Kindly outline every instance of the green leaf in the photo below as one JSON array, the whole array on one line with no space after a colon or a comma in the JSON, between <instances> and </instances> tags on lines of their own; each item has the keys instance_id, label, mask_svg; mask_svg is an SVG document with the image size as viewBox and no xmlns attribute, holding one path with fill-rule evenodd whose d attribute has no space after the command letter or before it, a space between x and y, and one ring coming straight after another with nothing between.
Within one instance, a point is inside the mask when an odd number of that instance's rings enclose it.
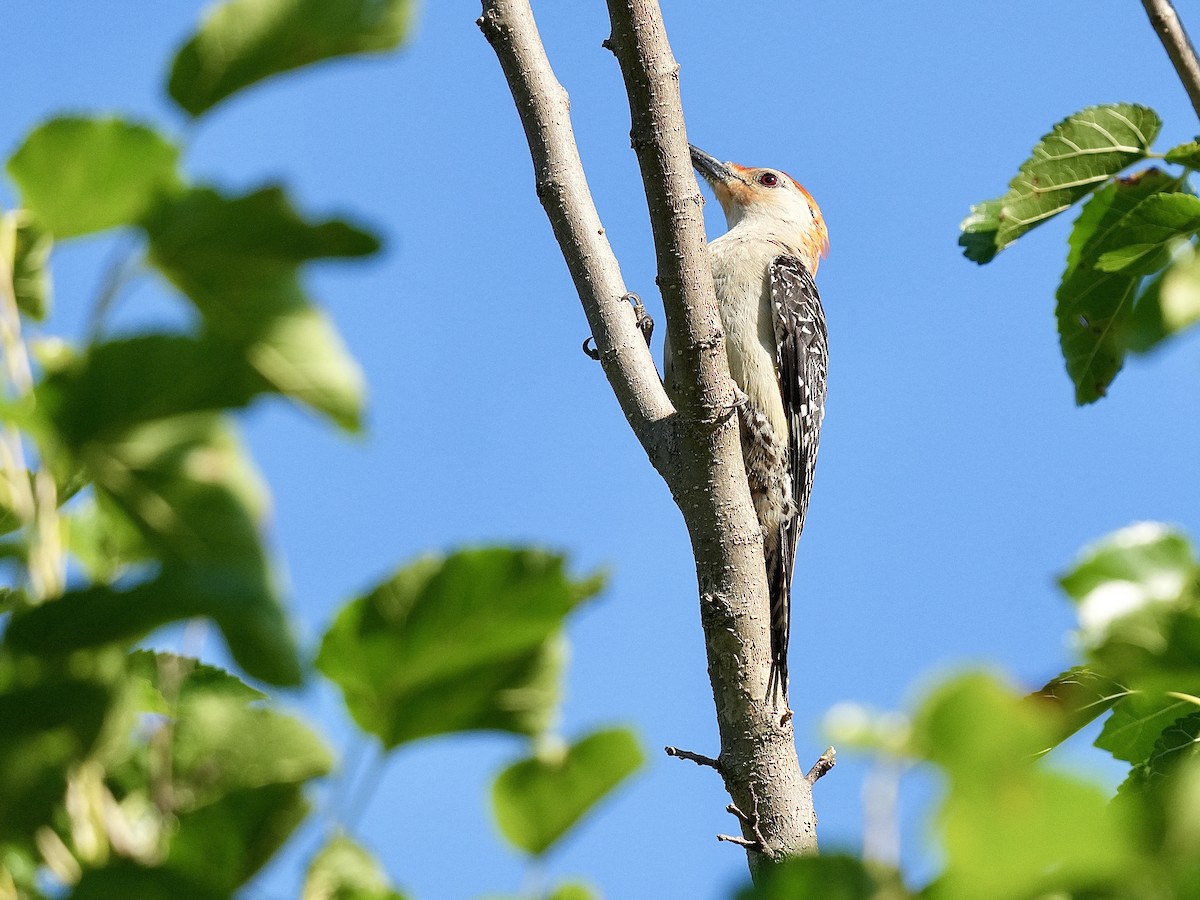
<instances>
[{"instance_id":1,"label":"green leaf","mask_svg":"<svg viewBox=\"0 0 1200 900\"><path fill-rule=\"evenodd\" d=\"M1119 788L1123 792L1136 790L1143 792L1151 788L1163 788L1161 782L1171 776L1182 766L1195 763L1200 757L1200 711L1192 704L1192 712L1168 725L1158 737L1148 758L1143 762L1135 766L1126 782Z\"/></svg>"},{"instance_id":2,"label":"green leaf","mask_svg":"<svg viewBox=\"0 0 1200 900\"><path fill-rule=\"evenodd\" d=\"M11 211L4 216L0 241L0 252L10 261L14 294L20 312L39 322L45 318L49 310L51 291L51 281L48 263L53 241L49 233L28 214L22 211Z\"/></svg>"},{"instance_id":3,"label":"green leaf","mask_svg":"<svg viewBox=\"0 0 1200 900\"><path fill-rule=\"evenodd\" d=\"M1166 162L1185 166L1193 169L1200 168L1200 141L1192 141L1176 146L1167 151L1164 157Z\"/></svg>"},{"instance_id":4,"label":"green leaf","mask_svg":"<svg viewBox=\"0 0 1200 900\"><path fill-rule=\"evenodd\" d=\"M348 837L340 834L333 837L314 858L308 869L301 900L403 900L403 895L392 889L386 875L376 860L363 848Z\"/></svg>"},{"instance_id":5,"label":"green leaf","mask_svg":"<svg viewBox=\"0 0 1200 900\"><path fill-rule=\"evenodd\" d=\"M66 117L49 120L32 131L9 161L7 170L19 189L21 201L56 238L63 239L136 222L159 194L178 186L177 166L179 151L168 139L148 127L116 118L98 119Z\"/></svg>"},{"instance_id":6,"label":"green leaf","mask_svg":"<svg viewBox=\"0 0 1200 900\"><path fill-rule=\"evenodd\" d=\"M411 0L230 0L210 11L196 34L179 50L172 65L169 84L170 96L186 111L196 117L236 91L269 77L325 59L351 54L387 51L396 47L407 36L413 11Z\"/></svg>"},{"instance_id":7,"label":"green leaf","mask_svg":"<svg viewBox=\"0 0 1200 900\"><path fill-rule=\"evenodd\" d=\"M1154 349L1165 340L1185 330L1200 321L1200 258L1193 243L1187 242L1178 247L1175 258L1161 275L1146 284L1138 298L1128 339L1129 350L1140 353Z\"/></svg>"},{"instance_id":8,"label":"green leaf","mask_svg":"<svg viewBox=\"0 0 1200 900\"><path fill-rule=\"evenodd\" d=\"M189 900L227 900L228 894L179 873L163 868L145 868L127 860L118 859L104 868L86 870L69 896L70 900L111 900L118 897L122 900L177 900L185 897Z\"/></svg>"},{"instance_id":9,"label":"green leaf","mask_svg":"<svg viewBox=\"0 0 1200 900\"><path fill-rule=\"evenodd\" d=\"M363 403L363 377L326 316L310 303L296 274L300 263L317 259L367 256L379 249L378 239L361 228L339 220L311 224L298 215L281 188L271 187L234 199L200 187L162 202L143 222L150 240L150 261L194 303L215 335L241 348L247 361L273 388L322 412L347 429L357 429Z\"/></svg>"},{"instance_id":10,"label":"green leaf","mask_svg":"<svg viewBox=\"0 0 1200 900\"><path fill-rule=\"evenodd\" d=\"M1132 689L1159 695L1165 691L1200 692L1200 599L1197 595L1197 563L1190 543L1183 534L1158 523L1140 523L1117 532L1088 549L1074 569L1060 580L1078 608L1081 644L1092 665Z\"/></svg>"},{"instance_id":11,"label":"green leaf","mask_svg":"<svg viewBox=\"0 0 1200 900\"><path fill-rule=\"evenodd\" d=\"M125 514L115 508L110 501L90 497L71 506L70 512L60 512L60 522L67 532L66 543L73 558L92 582L111 584L137 564L146 562L152 555L144 539Z\"/></svg>"},{"instance_id":12,"label":"green leaf","mask_svg":"<svg viewBox=\"0 0 1200 900\"><path fill-rule=\"evenodd\" d=\"M1030 704L986 674L963 675L936 689L924 702L914 719L914 744L920 753L946 770L948 786L938 819L947 856L946 872L929 895L938 898L981 898L1043 897L1057 890L1071 891L1120 878L1136 864L1135 842L1124 817L1106 812L1107 798L1098 787L1038 767L1037 759L1056 734L1056 722L1038 705Z\"/></svg>"},{"instance_id":13,"label":"green leaf","mask_svg":"<svg viewBox=\"0 0 1200 900\"><path fill-rule=\"evenodd\" d=\"M249 706L238 696L193 690L179 698L176 708L172 750L174 803L178 809L191 810L213 803L231 792L282 784L299 784L327 773L332 765L332 758L322 739L299 720L265 707Z\"/></svg>"},{"instance_id":14,"label":"green leaf","mask_svg":"<svg viewBox=\"0 0 1200 900\"><path fill-rule=\"evenodd\" d=\"M112 440L90 440L76 450L102 498L124 512L164 567L157 579L122 592L100 586L72 592L23 616L10 628L10 638L32 648L95 646L108 641L137 640L149 629L173 620L202 615L212 617L221 628L235 659L250 674L275 684L297 684L301 676L297 651L259 535L258 520L265 504L263 488L226 424L216 415L201 413L158 420L131 430Z\"/></svg>"},{"instance_id":15,"label":"green leaf","mask_svg":"<svg viewBox=\"0 0 1200 900\"><path fill-rule=\"evenodd\" d=\"M421 737L458 731L497 730L534 735L547 728L554 713L563 648L558 635L566 614L602 587L600 576L575 581L566 575L563 557L535 550L497 547L459 551L445 558L424 558L404 568L368 593L344 606L323 639L316 666L341 688L350 713L363 730L378 736L388 749Z\"/></svg>"},{"instance_id":16,"label":"green leaf","mask_svg":"<svg viewBox=\"0 0 1200 900\"><path fill-rule=\"evenodd\" d=\"M162 333L145 335L96 344L44 380L37 388L38 407L51 419L61 440L74 451L92 440L115 440L135 426L180 414L244 406L257 394L271 386L247 364L240 347L214 337L192 337Z\"/></svg>"},{"instance_id":17,"label":"green leaf","mask_svg":"<svg viewBox=\"0 0 1200 900\"><path fill-rule=\"evenodd\" d=\"M601 895L594 887L582 882L563 882L555 886L548 896L546 900L600 900Z\"/></svg>"},{"instance_id":18,"label":"green leaf","mask_svg":"<svg viewBox=\"0 0 1200 900\"><path fill-rule=\"evenodd\" d=\"M309 806L300 783L279 783L257 788L231 791L216 802L178 815L177 830L172 839L165 867L220 892L218 896L227 897L268 862L308 815Z\"/></svg>"},{"instance_id":19,"label":"green leaf","mask_svg":"<svg viewBox=\"0 0 1200 900\"><path fill-rule=\"evenodd\" d=\"M533 855L542 855L599 801L644 764L644 755L634 734L626 729L611 729L595 732L567 748L548 748L538 755L511 764L498 775L492 790L493 806L501 832L514 845Z\"/></svg>"},{"instance_id":20,"label":"green leaf","mask_svg":"<svg viewBox=\"0 0 1200 900\"><path fill-rule=\"evenodd\" d=\"M1072 232L1067 267L1056 294L1059 335L1067 370L1076 387L1076 400L1080 405L1096 401L1106 393L1113 379L1122 367L1132 325L1134 298L1142 276L1134 271L1106 272L1096 269L1096 262L1109 250L1117 250L1129 244L1122 237L1125 223L1138 220L1136 210L1161 192L1179 190L1180 184L1157 170L1151 169L1127 179L1121 179L1097 193L1085 206Z\"/></svg>"},{"instance_id":21,"label":"green leaf","mask_svg":"<svg viewBox=\"0 0 1200 900\"><path fill-rule=\"evenodd\" d=\"M974 208L962 225L964 233L960 240L969 258L981 263L989 260L1027 231L1068 208L1130 164L1147 157L1150 145L1162 125L1154 110L1133 104L1114 104L1087 108L1063 120L1033 148L1031 157L1024 162L1003 196ZM986 247L986 236L994 230L993 249Z\"/></svg>"},{"instance_id":22,"label":"green leaf","mask_svg":"<svg viewBox=\"0 0 1200 900\"><path fill-rule=\"evenodd\" d=\"M244 705L269 698L266 694L252 687L230 672L195 659L161 651L138 650L128 654L127 665L130 676L144 680L152 691L159 695L152 711L165 713L173 703L186 703L192 700L215 697L238 702ZM172 698L168 703L167 694Z\"/></svg>"},{"instance_id":23,"label":"green leaf","mask_svg":"<svg viewBox=\"0 0 1200 900\"><path fill-rule=\"evenodd\" d=\"M964 248L964 256L973 262L984 264L991 261L999 251L996 240L1000 227L999 215L1002 207L1001 197L970 206L970 215L960 224L961 233L958 244Z\"/></svg>"},{"instance_id":24,"label":"green leaf","mask_svg":"<svg viewBox=\"0 0 1200 900\"><path fill-rule=\"evenodd\" d=\"M1015 692L985 673L968 673L951 680L930 692L913 719L913 749L918 755L939 765L953 778L968 782L996 777L996 772L1012 768L1022 769L1055 742L1056 722L1047 710L1027 702Z\"/></svg>"},{"instance_id":25,"label":"green leaf","mask_svg":"<svg viewBox=\"0 0 1200 900\"><path fill-rule=\"evenodd\" d=\"M1135 206L1120 222L1120 226L1105 243L1108 248L1097 258L1095 268L1105 272L1122 272L1132 275L1145 275L1158 271L1170 260L1171 249L1178 241L1194 236L1200 229L1200 198L1184 192L1153 194Z\"/></svg>"},{"instance_id":26,"label":"green leaf","mask_svg":"<svg viewBox=\"0 0 1200 900\"><path fill-rule=\"evenodd\" d=\"M1028 697L1027 701L1043 709L1050 709L1058 718L1060 726L1057 730L1056 743L1060 743L1130 696L1130 691L1104 674L1086 666L1076 666L1055 677L1042 688Z\"/></svg>"},{"instance_id":27,"label":"green leaf","mask_svg":"<svg viewBox=\"0 0 1200 900\"><path fill-rule=\"evenodd\" d=\"M1186 535L1161 523L1143 522L1122 529L1087 547L1074 567L1059 577L1060 586L1078 606L1080 621L1086 637L1102 639L1104 630L1114 619L1135 611L1150 603L1177 601L1196 575L1196 555Z\"/></svg>"},{"instance_id":28,"label":"green leaf","mask_svg":"<svg viewBox=\"0 0 1200 900\"><path fill-rule=\"evenodd\" d=\"M1194 704L1158 693L1135 691L1115 707L1095 742L1096 747L1109 751L1115 758L1140 764L1148 759L1164 730L1180 719L1192 713L1196 708Z\"/></svg>"},{"instance_id":29,"label":"green leaf","mask_svg":"<svg viewBox=\"0 0 1200 900\"><path fill-rule=\"evenodd\" d=\"M53 810L62 803L69 769L94 750L114 702L117 671L110 656L72 658L69 672L56 663L43 665L36 661L15 663L10 656L0 662L0 752L0 843L31 844L35 829L49 822Z\"/></svg>"},{"instance_id":30,"label":"green leaf","mask_svg":"<svg viewBox=\"0 0 1200 900\"><path fill-rule=\"evenodd\" d=\"M898 873L869 870L861 860L847 855L823 854L819 856L793 858L763 870L758 884L744 888L737 895L737 900L826 900L903 900L911 895L900 886ZM884 881L889 883L889 890L882 891Z\"/></svg>"}]
</instances>

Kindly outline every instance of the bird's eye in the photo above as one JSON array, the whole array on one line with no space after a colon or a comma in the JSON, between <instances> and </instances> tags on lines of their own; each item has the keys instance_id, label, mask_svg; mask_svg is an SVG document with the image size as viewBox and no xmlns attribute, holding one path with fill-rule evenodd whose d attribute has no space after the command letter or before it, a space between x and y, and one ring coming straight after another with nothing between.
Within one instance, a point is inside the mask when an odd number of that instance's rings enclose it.
<instances>
[{"instance_id":1,"label":"bird's eye","mask_svg":"<svg viewBox=\"0 0 1200 900\"><path fill-rule=\"evenodd\" d=\"M758 182L765 187L775 187L778 183L778 178L773 172L765 172L758 177Z\"/></svg>"}]
</instances>

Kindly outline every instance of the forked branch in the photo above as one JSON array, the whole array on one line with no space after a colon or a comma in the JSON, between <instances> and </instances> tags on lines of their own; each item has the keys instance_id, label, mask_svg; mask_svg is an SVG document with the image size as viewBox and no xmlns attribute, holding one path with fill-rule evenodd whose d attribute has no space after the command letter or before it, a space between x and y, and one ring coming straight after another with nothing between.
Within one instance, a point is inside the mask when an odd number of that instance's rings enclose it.
<instances>
[{"instance_id":1,"label":"forked branch","mask_svg":"<svg viewBox=\"0 0 1200 900\"><path fill-rule=\"evenodd\" d=\"M568 97L551 70L527 0L484 0L479 25L499 58L523 124L534 165L537 189L573 278L607 376L628 421L680 507L691 536L721 748L715 767L738 809L755 811L740 821L752 871L759 863L817 849L810 783L799 770L790 713L768 701L767 588L759 524L751 505L735 418L727 414L734 397L704 244L701 196L691 167L679 93L678 67L671 53L657 0L608 0L612 32L605 44L617 56L626 84L632 117L632 140L641 168L657 252L658 276L673 353L673 370L679 372L678 413L666 397L626 296L626 289L590 195L571 128Z\"/></svg>"}]
</instances>

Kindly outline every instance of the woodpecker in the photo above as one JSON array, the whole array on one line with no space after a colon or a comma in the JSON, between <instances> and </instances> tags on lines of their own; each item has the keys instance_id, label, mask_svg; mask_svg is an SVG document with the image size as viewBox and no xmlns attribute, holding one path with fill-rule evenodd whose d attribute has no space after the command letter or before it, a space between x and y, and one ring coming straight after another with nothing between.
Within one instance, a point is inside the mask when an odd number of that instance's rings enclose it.
<instances>
[{"instance_id":1,"label":"woodpecker","mask_svg":"<svg viewBox=\"0 0 1200 900\"><path fill-rule=\"evenodd\" d=\"M696 169L710 185L725 214L729 230L709 244L709 254L730 371L739 392L737 403L742 451L752 498L762 531L770 605L771 671L767 695L787 699L791 585L796 548L809 502L825 404L828 349L825 315L813 278L828 249L827 229L815 200L800 184L780 170L723 163L692 145L691 158ZM665 384L671 394L670 347L665 348Z\"/></svg>"}]
</instances>

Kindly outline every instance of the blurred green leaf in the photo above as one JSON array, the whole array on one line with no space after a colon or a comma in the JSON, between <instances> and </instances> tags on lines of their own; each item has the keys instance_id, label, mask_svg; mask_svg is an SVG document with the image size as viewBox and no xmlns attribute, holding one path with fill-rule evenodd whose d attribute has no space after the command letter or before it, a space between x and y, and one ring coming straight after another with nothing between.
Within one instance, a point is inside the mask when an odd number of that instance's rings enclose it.
<instances>
[{"instance_id":1,"label":"blurred green leaf","mask_svg":"<svg viewBox=\"0 0 1200 900\"><path fill-rule=\"evenodd\" d=\"M1142 276L1131 272L1103 272L1094 267L1106 252L1126 246L1122 236L1124 223L1134 217L1141 204L1164 192L1180 190L1180 183L1156 169L1150 169L1126 179L1120 179L1097 193L1086 204L1072 231L1066 271L1056 294L1056 312L1061 345L1068 372L1076 387L1076 403L1083 404L1093 402L1103 396L1123 364L1132 325L1135 295Z\"/></svg>"},{"instance_id":2,"label":"blurred green leaf","mask_svg":"<svg viewBox=\"0 0 1200 900\"><path fill-rule=\"evenodd\" d=\"M912 896L901 887L898 873L882 870L878 867L873 871L857 858L836 854L823 854L819 856L793 858L762 871L759 883L742 889L737 895L737 900L900 900Z\"/></svg>"},{"instance_id":3,"label":"blurred green leaf","mask_svg":"<svg viewBox=\"0 0 1200 900\"><path fill-rule=\"evenodd\" d=\"M546 900L600 900L601 894L590 885L582 882L565 882L558 884L549 894Z\"/></svg>"},{"instance_id":4,"label":"blurred green leaf","mask_svg":"<svg viewBox=\"0 0 1200 900\"><path fill-rule=\"evenodd\" d=\"M1074 568L1059 579L1066 592L1077 603L1081 637L1088 657L1104 672L1131 688L1189 690L1200 688L1200 606L1195 595L1197 565L1193 548L1185 535L1160 523L1144 522L1121 530L1089 547Z\"/></svg>"},{"instance_id":5,"label":"blurred green leaf","mask_svg":"<svg viewBox=\"0 0 1200 900\"><path fill-rule=\"evenodd\" d=\"M151 555L142 536L126 515L104 499L88 498L73 505L69 512L60 513L60 523L67 532L66 543L74 559L93 582L110 584L134 566L147 561Z\"/></svg>"},{"instance_id":6,"label":"blurred green leaf","mask_svg":"<svg viewBox=\"0 0 1200 900\"><path fill-rule=\"evenodd\" d=\"M1178 247L1175 257L1162 274L1145 285L1138 298L1128 342L1131 350L1141 353L1156 348L1162 341L1196 324L1200 319L1200 257L1193 243L1187 242Z\"/></svg>"},{"instance_id":7,"label":"blurred green leaf","mask_svg":"<svg viewBox=\"0 0 1200 900\"><path fill-rule=\"evenodd\" d=\"M363 848L345 835L336 835L316 854L309 867L300 900L403 900L403 895L394 890L378 862Z\"/></svg>"},{"instance_id":8,"label":"blurred green leaf","mask_svg":"<svg viewBox=\"0 0 1200 900\"><path fill-rule=\"evenodd\" d=\"M1176 146L1167 151L1164 157L1166 162L1185 166L1189 168L1200 168L1200 141L1192 141Z\"/></svg>"},{"instance_id":9,"label":"blurred green leaf","mask_svg":"<svg viewBox=\"0 0 1200 900\"><path fill-rule=\"evenodd\" d=\"M379 52L395 48L407 36L413 11L411 0L230 0L210 10L199 29L178 52L173 63L169 83L170 96L186 111L196 117L237 91L266 78L325 59L349 54Z\"/></svg>"},{"instance_id":10,"label":"blurred green leaf","mask_svg":"<svg viewBox=\"0 0 1200 900\"><path fill-rule=\"evenodd\" d=\"M0 240L0 252L10 261L14 296L21 313L39 321L44 319L49 309L51 290L51 278L48 264L53 241L49 233L24 211L12 211L5 214L2 226L3 236Z\"/></svg>"},{"instance_id":11,"label":"blurred green leaf","mask_svg":"<svg viewBox=\"0 0 1200 900\"><path fill-rule=\"evenodd\" d=\"M159 698L152 711L164 713L175 703L187 703L194 699L217 697L246 704L267 699L267 694L252 687L230 672L195 659L161 651L138 650L128 654L127 663L129 675L145 681ZM167 694L172 698L168 703Z\"/></svg>"},{"instance_id":12,"label":"blurred green leaf","mask_svg":"<svg viewBox=\"0 0 1200 900\"><path fill-rule=\"evenodd\" d=\"M1158 271L1170 260L1172 247L1181 240L1195 235L1200 228L1200 198L1185 192L1153 194L1139 203L1122 218L1119 226L1104 244L1109 248L1096 259L1095 267L1101 271L1143 276Z\"/></svg>"},{"instance_id":13,"label":"blurred green leaf","mask_svg":"<svg viewBox=\"0 0 1200 900\"><path fill-rule=\"evenodd\" d=\"M349 711L362 729L379 737L388 749L421 737L451 732L486 729L536 735L546 728L555 712L562 647L558 634L567 613L602 587L600 576L575 581L567 576L563 557L535 550L497 547L459 551L445 558L423 558L401 570L367 594L345 605L324 637L316 666L341 688Z\"/></svg>"},{"instance_id":14,"label":"blurred green leaf","mask_svg":"<svg viewBox=\"0 0 1200 900\"><path fill-rule=\"evenodd\" d=\"M208 805L233 792L279 784L298 784L327 773L332 765L332 758L322 739L305 724L296 719L265 707L249 706L241 698L227 694L193 692L180 697L176 705L172 752L174 771L172 785L177 809L189 810Z\"/></svg>"},{"instance_id":15,"label":"blurred green leaf","mask_svg":"<svg viewBox=\"0 0 1200 900\"><path fill-rule=\"evenodd\" d=\"M300 677L299 665L286 618L278 604L265 602L264 596L246 592L242 580L215 572L172 570L151 581L124 590L100 585L70 591L57 600L24 612L13 620L5 638L16 648L38 654L61 653L113 643L132 644L154 629L170 622L202 616L210 617L219 625L235 660L251 675L276 684L294 684Z\"/></svg>"},{"instance_id":16,"label":"blurred green leaf","mask_svg":"<svg viewBox=\"0 0 1200 900\"><path fill-rule=\"evenodd\" d=\"M258 393L271 389L264 379L247 365L241 348L221 339L168 334L149 334L92 345L88 350L45 378L37 389L38 405L51 420L61 440L75 451L91 440L116 439L135 426L176 415L244 406Z\"/></svg>"},{"instance_id":17,"label":"blurred green leaf","mask_svg":"<svg viewBox=\"0 0 1200 900\"><path fill-rule=\"evenodd\" d=\"M130 861L118 859L105 868L87 870L69 895L70 900L152 900L228 900L228 894L185 875L163 868L144 868Z\"/></svg>"},{"instance_id":18,"label":"blurred green leaf","mask_svg":"<svg viewBox=\"0 0 1200 900\"><path fill-rule=\"evenodd\" d=\"M0 662L0 773L0 843L31 844L35 828L49 822L53 810L62 803L69 768L94 750L113 704L119 669L111 665L112 656L74 658L68 668L57 661L42 664L38 661L15 662L11 656Z\"/></svg>"},{"instance_id":19,"label":"blurred green leaf","mask_svg":"<svg viewBox=\"0 0 1200 900\"><path fill-rule=\"evenodd\" d=\"M1153 109L1131 104L1114 104L1087 108L1063 120L1034 147L1031 157L1024 162L1003 196L972 208L972 213L962 224L963 233L959 242L966 250L965 255L974 261L985 263L1027 231L1068 208L1077 201L1106 182L1123 168L1147 156L1150 146L1162 124Z\"/></svg>"},{"instance_id":20,"label":"blurred green leaf","mask_svg":"<svg viewBox=\"0 0 1200 900\"><path fill-rule=\"evenodd\" d=\"M1115 758L1139 764L1148 760L1159 738L1165 730L1178 720L1192 713L1196 708L1194 704L1162 694L1137 691L1132 693L1115 707L1095 742L1096 747L1109 751Z\"/></svg>"},{"instance_id":21,"label":"blurred green leaf","mask_svg":"<svg viewBox=\"0 0 1200 900\"><path fill-rule=\"evenodd\" d=\"M960 676L934 690L914 718L914 744L922 755L944 768L949 780L939 817L947 859L945 873L927 895L940 900L968 897L978 900L1005 900L1016 897L1042 897L1054 891L1093 887L1133 871L1138 860L1130 824L1120 815L1108 813L1106 796L1098 787L1040 768L1037 753L1054 743L1055 719L987 675L974 673Z\"/></svg>"},{"instance_id":22,"label":"blurred green leaf","mask_svg":"<svg viewBox=\"0 0 1200 900\"><path fill-rule=\"evenodd\" d=\"M1196 565L1195 554L1187 535L1162 523L1144 522L1124 528L1105 537L1085 549L1073 567L1058 578L1060 585L1072 600L1084 605L1094 601L1095 591L1115 586L1132 586L1138 590L1140 599L1173 599L1178 597L1193 575Z\"/></svg>"},{"instance_id":23,"label":"blurred green leaf","mask_svg":"<svg viewBox=\"0 0 1200 900\"><path fill-rule=\"evenodd\" d=\"M270 187L242 197L228 198L208 188L198 188L160 203L143 222L150 240L150 259L197 307L214 335L241 348L249 364L278 391L307 404L349 430L358 427L363 399L362 375L326 316L308 301L297 274L299 264L314 259L365 256L378 250L378 239L361 228L336 219L314 224L300 218L281 188Z\"/></svg>"},{"instance_id":24,"label":"blurred green leaf","mask_svg":"<svg viewBox=\"0 0 1200 900\"><path fill-rule=\"evenodd\" d=\"M230 791L216 802L178 815L177 831L173 835L165 867L210 887L226 898L261 868L286 841L308 814L309 808L300 783L277 783L260 787Z\"/></svg>"},{"instance_id":25,"label":"blurred green leaf","mask_svg":"<svg viewBox=\"0 0 1200 900\"><path fill-rule=\"evenodd\" d=\"M511 843L533 855L541 855L606 795L643 765L645 758L635 735L627 729L610 729L595 732L566 748L544 748L541 753L508 766L497 776L492 789L493 806L500 829Z\"/></svg>"},{"instance_id":26,"label":"blurred green leaf","mask_svg":"<svg viewBox=\"0 0 1200 900\"><path fill-rule=\"evenodd\" d=\"M47 121L32 131L8 162L8 171L19 190L22 204L59 240L136 222L159 194L178 186L177 166L179 151L168 139L146 126L115 118L99 119L64 117Z\"/></svg>"},{"instance_id":27,"label":"blurred green leaf","mask_svg":"<svg viewBox=\"0 0 1200 900\"><path fill-rule=\"evenodd\" d=\"M1063 741L1112 708L1130 695L1129 690L1104 674L1085 666L1076 666L1058 675L1038 691L1028 696L1027 701L1041 708L1050 710L1057 718L1056 743Z\"/></svg>"},{"instance_id":28,"label":"blurred green leaf","mask_svg":"<svg viewBox=\"0 0 1200 900\"><path fill-rule=\"evenodd\" d=\"M997 770L1026 768L1036 755L1053 745L1056 732L1054 717L1047 710L1028 703L1014 691L986 673L969 673L949 681L930 692L913 718L913 748L918 755L943 767L951 777L968 781L995 778Z\"/></svg>"}]
</instances>

